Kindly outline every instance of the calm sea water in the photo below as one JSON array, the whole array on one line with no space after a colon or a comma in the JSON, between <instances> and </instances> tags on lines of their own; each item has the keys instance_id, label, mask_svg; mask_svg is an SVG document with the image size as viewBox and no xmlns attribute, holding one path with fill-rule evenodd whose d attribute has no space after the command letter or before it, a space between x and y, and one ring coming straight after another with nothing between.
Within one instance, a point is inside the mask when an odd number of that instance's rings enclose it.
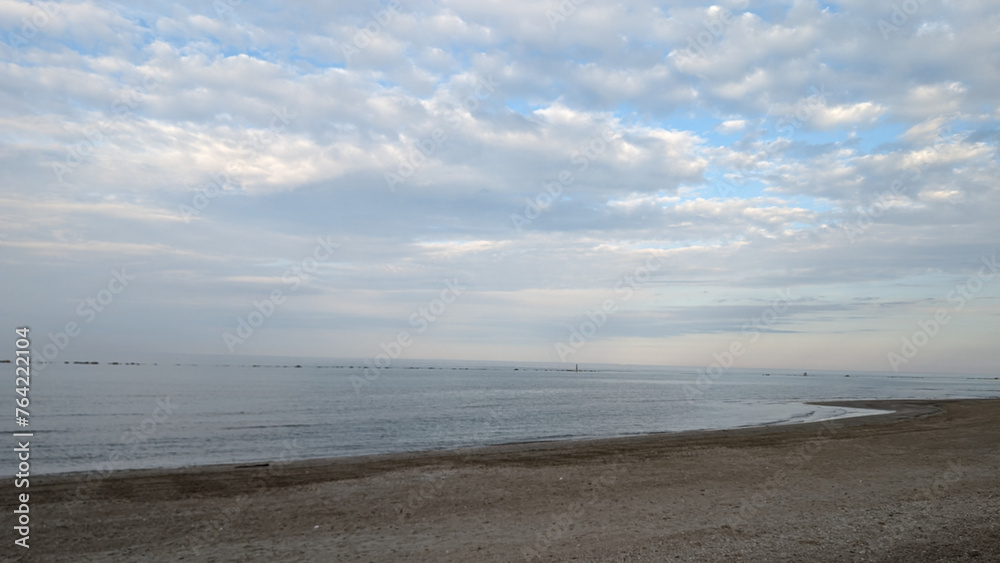
<instances>
[{"instance_id":1,"label":"calm sea water","mask_svg":"<svg viewBox=\"0 0 1000 563\"><path fill-rule=\"evenodd\" d=\"M685 387L694 385L698 372L692 368L633 366L581 366L581 373L561 371L565 366L552 364L400 361L364 385L359 362L347 360L312 363L273 360L259 365L106 365L52 364L31 379L32 474L104 469L145 468L362 455L539 440L572 439L810 421L865 414L869 411L807 405L803 401L849 399L996 397L1000 394L1000 381L982 376L936 376L875 373L811 372L808 377L786 371L729 370L693 400L686 398ZM14 456L3 456L7 474L14 473Z\"/></svg>"}]
</instances>

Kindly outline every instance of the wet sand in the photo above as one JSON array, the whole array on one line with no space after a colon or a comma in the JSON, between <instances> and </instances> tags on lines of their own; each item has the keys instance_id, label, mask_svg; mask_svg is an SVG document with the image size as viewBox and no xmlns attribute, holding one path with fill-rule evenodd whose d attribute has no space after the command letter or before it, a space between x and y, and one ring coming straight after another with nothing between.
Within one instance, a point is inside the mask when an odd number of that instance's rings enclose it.
<instances>
[{"instance_id":1,"label":"wet sand","mask_svg":"<svg viewBox=\"0 0 1000 563\"><path fill-rule=\"evenodd\" d=\"M567 442L528 443L466 450L174 470L124 471L87 482L84 475L35 476L31 481L31 550L14 547L15 532L7 524L3 559L30 561L727 561L1000 561L1000 400L854 402L836 404L897 411L891 414L820 423ZM10 479L1 486L5 507L11 507L18 491Z\"/></svg>"}]
</instances>

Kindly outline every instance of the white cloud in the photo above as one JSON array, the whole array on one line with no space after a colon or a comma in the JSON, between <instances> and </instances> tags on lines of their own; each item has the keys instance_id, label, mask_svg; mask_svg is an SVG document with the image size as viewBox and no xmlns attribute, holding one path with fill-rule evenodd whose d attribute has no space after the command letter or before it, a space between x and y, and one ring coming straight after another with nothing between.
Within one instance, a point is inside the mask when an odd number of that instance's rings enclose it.
<instances>
[{"instance_id":1,"label":"white cloud","mask_svg":"<svg viewBox=\"0 0 1000 563\"><path fill-rule=\"evenodd\" d=\"M741 119L736 120L728 120L724 121L716 127L716 130L723 134L729 135L744 130L748 121Z\"/></svg>"},{"instance_id":2,"label":"white cloud","mask_svg":"<svg viewBox=\"0 0 1000 563\"><path fill-rule=\"evenodd\" d=\"M829 107L821 107L816 110L810 121L817 127L823 129L856 125L869 125L875 122L886 110L883 106L870 102L862 102L854 104L846 104Z\"/></svg>"},{"instance_id":3,"label":"white cloud","mask_svg":"<svg viewBox=\"0 0 1000 563\"><path fill-rule=\"evenodd\" d=\"M952 114L959 112L962 100L968 89L958 82L948 82L950 83L921 85L909 89L897 107L896 112L908 117L921 119L925 118L930 119L943 115Z\"/></svg>"}]
</instances>

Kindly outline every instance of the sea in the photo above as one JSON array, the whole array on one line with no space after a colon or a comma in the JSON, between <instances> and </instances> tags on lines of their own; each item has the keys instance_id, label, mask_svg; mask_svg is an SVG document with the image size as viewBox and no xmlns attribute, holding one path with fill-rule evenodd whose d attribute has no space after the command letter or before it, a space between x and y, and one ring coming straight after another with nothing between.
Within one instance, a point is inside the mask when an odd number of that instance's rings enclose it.
<instances>
[{"instance_id":1,"label":"sea","mask_svg":"<svg viewBox=\"0 0 1000 563\"><path fill-rule=\"evenodd\" d=\"M869 410L811 405L806 402L857 399L903 399L983 398L1000 396L1000 380L993 376L739 369L726 369L706 379L703 368L458 361L400 360L374 371L361 360L305 360L265 358L234 361L224 362L54 363L32 373L28 427L17 427L10 416L11 432L30 432L31 471L34 475L147 468L174 468L213 464L242 464L456 448L520 442L580 439L808 422L871 414ZM0 456L6 474L16 473L15 456ZM2 396L15 400L13 389L3 389Z\"/></svg>"}]
</instances>

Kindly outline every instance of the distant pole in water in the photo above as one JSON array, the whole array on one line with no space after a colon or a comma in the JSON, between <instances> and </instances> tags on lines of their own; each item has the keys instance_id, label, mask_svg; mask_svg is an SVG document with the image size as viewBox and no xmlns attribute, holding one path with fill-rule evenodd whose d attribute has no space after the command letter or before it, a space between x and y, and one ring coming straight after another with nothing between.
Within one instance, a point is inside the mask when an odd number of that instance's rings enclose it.
<instances>
[{"instance_id":1,"label":"distant pole in water","mask_svg":"<svg viewBox=\"0 0 1000 563\"><path fill-rule=\"evenodd\" d=\"M575 364L575 372L579 372L579 368L578 364Z\"/></svg>"}]
</instances>

